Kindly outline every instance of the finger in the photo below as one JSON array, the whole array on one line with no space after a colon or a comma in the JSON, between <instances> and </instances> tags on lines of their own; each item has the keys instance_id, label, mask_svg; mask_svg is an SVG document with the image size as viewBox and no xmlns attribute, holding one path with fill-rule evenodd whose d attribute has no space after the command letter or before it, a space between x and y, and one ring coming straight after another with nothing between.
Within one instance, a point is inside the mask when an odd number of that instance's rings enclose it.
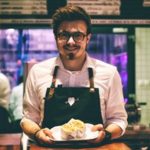
<instances>
[{"instance_id":1,"label":"finger","mask_svg":"<svg viewBox=\"0 0 150 150\"><path fill-rule=\"evenodd\" d=\"M47 136L51 138L53 138L51 130L47 128L44 128L43 131L45 134Z\"/></svg>"},{"instance_id":2,"label":"finger","mask_svg":"<svg viewBox=\"0 0 150 150\"><path fill-rule=\"evenodd\" d=\"M96 124L98 125L94 125L91 130L94 131L99 131L103 130L103 125L101 124Z\"/></svg>"},{"instance_id":3,"label":"finger","mask_svg":"<svg viewBox=\"0 0 150 150\"><path fill-rule=\"evenodd\" d=\"M45 143L50 144L54 143L53 142L50 137L52 137L51 132L48 128L45 128L41 130L38 135L38 139L39 143L44 144ZM49 134L49 135L48 136L48 134Z\"/></svg>"},{"instance_id":4,"label":"finger","mask_svg":"<svg viewBox=\"0 0 150 150\"><path fill-rule=\"evenodd\" d=\"M44 128L43 131L46 137L45 138L45 142L51 144L53 144L55 142L51 139L55 139L54 138L50 129L48 128Z\"/></svg>"},{"instance_id":5,"label":"finger","mask_svg":"<svg viewBox=\"0 0 150 150\"><path fill-rule=\"evenodd\" d=\"M100 131L98 137L95 139L90 141L90 143L98 143L102 142L105 136L105 132L104 131Z\"/></svg>"},{"instance_id":6,"label":"finger","mask_svg":"<svg viewBox=\"0 0 150 150\"><path fill-rule=\"evenodd\" d=\"M51 144L56 143L51 139L53 138L51 138L47 136L46 135L45 141L46 143Z\"/></svg>"}]
</instances>

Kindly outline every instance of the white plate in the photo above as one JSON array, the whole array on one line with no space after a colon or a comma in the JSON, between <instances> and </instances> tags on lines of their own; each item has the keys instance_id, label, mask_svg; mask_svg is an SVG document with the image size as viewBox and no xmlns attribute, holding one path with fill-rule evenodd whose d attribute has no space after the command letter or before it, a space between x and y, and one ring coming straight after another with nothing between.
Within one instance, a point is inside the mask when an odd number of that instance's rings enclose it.
<instances>
[{"instance_id":1,"label":"white plate","mask_svg":"<svg viewBox=\"0 0 150 150\"><path fill-rule=\"evenodd\" d=\"M93 131L95 132L91 131L91 129L93 125L88 123L84 124L86 125L86 132L84 137L82 138L78 138L66 140L69 141L84 141L91 140L97 138L99 132L97 131ZM53 139L50 140L57 141L67 141L61 138L60 126L55 126L57 127L54 127L51 129L53 137L55 138Z\"/></svg>"}]
</instances>

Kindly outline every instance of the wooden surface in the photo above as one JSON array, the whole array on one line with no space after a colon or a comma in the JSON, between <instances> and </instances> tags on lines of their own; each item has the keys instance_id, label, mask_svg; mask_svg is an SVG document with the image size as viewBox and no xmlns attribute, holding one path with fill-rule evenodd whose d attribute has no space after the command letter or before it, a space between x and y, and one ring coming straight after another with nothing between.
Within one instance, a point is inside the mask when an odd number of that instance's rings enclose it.
<instances>
[{"instance_id":1,"label":"wooden surface","mask_svg":"<svg viewBox=\"0 0 150 150\"><path fill-rule=\"evenodd\" d=\"M114 140L112 144L108 144L103 146L101 146L94 148L77 148L83 150L88 150L124 150L141 149L147 147L149 147L150 149L150 129L148 128L149 129L137 130L127 130L124 136L118 139ZM20 146L20 143L22 143L22 134L0 134L0 150L21 150L19 149L23 146ZM36 145L32 144L30 144L30 149L33 150L60 150L60 148L50 148L40 147ZM25 146L26 147L28 146L28 142L24 140L23 150L26 150ZM71 148L61 148L61 150L71 150L76 149L73 147ZM126 142L127 144L127 145L125 144Z\"/></svg>"},{"instance_id":2,"label":"wooden surface","mask_svg":"<svg viewBox=\"0 0 150 150\"><path fill-rule=\"evenodd\" d=\"M111 143L113 144L108 144L106 145L93 148L86 148L88 147L84 148L79 148L79 150L131 150L126 144L122 143ZM40 147L36 145L30 145L30 150L60 150L60 148L50 148ZM74 148L61 148L61 150L74 150Z\"/></svg>"},{"instance_id":3,"label":"wooden surface","mask_svg":"<svg viewBox=\"0 0 150 150\"><path fill-rule=\"evenodd\" d=\"M20 144L21 134L0 134L0 150L20 150Z\"/></svg>"},{"instance_id":4,"label":"wooden surface","mask_svg":"<svg viewBox=\"0 0 150 150\"><path fill-rule=\"evenodd\" d=\"M21 136L23 135L19 134L0 134L0 150L9 150L7 149L16 150L20 150ZM106 145L93 148L79 148L82 150L131 150L126 144L122 143L111 143L113 144L108 144ZM51 148L41 147L34 144L29 144L30 150L61 150L59 149L64 150L74 150L74 148ZM24 146L23 150L27 150L27 146L26 149Z\"/></svg>"},{"instance_id":5,"label":"wooden surface","mask_svg":"<svg viewBox=\"0 0 150 150\"><path fill-rule=\"evenodd\" d=\"M21 134L13 134L9 133L11 134L0 134L0 146L5 145L20 145Z\"/></svg>"}]
</instances>

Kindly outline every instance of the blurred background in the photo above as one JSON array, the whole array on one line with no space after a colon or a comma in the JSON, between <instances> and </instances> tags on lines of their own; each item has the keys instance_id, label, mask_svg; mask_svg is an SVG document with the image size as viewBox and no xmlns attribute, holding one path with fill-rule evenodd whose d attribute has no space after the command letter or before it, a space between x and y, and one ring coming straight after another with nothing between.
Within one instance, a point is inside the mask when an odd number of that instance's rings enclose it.
<instances>
[{"instance_id":1,"label":"blurred background","mask_svg":"<svg viewBox=\"0 0 150 150\"><path fill-rule=\"evenodd\" d=\"M58 55L57 49L51 25L51 17L56 8L69 4L70 5L79 5L88 11L92 19L92 37L89 45L87 49L90 55L96 58L112 64L117 67L122 79L124 98L129 116L129 124L139 123L149 127L150 123L149 115L150 111L150 61L150 15L150 1L144 0L112 0L114 1L96 0L91 1L89 0L57 0L53 1L43 0L35 1L37 0L21 0L23 1L0 0L0 71L7 76L10 82L11 89L18 85L20 77L25 77L26 74L25 69L29 63L35 63Z\"/></svg>"}]
</instances>

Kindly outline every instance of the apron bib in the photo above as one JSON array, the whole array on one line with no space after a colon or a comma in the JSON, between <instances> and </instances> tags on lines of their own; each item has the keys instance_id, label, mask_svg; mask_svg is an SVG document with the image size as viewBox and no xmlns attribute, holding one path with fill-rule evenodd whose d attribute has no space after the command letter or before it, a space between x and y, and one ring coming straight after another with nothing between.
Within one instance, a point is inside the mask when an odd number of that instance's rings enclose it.
<instances>
[{"instance_id":1,"label":"apron bib","mask_svg":"<svg viewBox=\"0 0 150 150\"><path fill-rule=\"evenodd\" d=\"M51 87L47 89L45 98L44 109L44 119L43 117L42 127L46 127L51 128L55 126L61 125L67 122L72 118L77 119L79 119L85 122L85 123L89 123L94 124L103 123L102 121L100 105L99 94L99 90L98 88L94 88L93 76L93 72L92 68L88 68L89 75L90 87L89 88L85 87L59 87L59 85L56 89L55 85L58 68L58 66L56 66L54 70L53 78L52 82Z\"/></svg>"}]
</instances>

